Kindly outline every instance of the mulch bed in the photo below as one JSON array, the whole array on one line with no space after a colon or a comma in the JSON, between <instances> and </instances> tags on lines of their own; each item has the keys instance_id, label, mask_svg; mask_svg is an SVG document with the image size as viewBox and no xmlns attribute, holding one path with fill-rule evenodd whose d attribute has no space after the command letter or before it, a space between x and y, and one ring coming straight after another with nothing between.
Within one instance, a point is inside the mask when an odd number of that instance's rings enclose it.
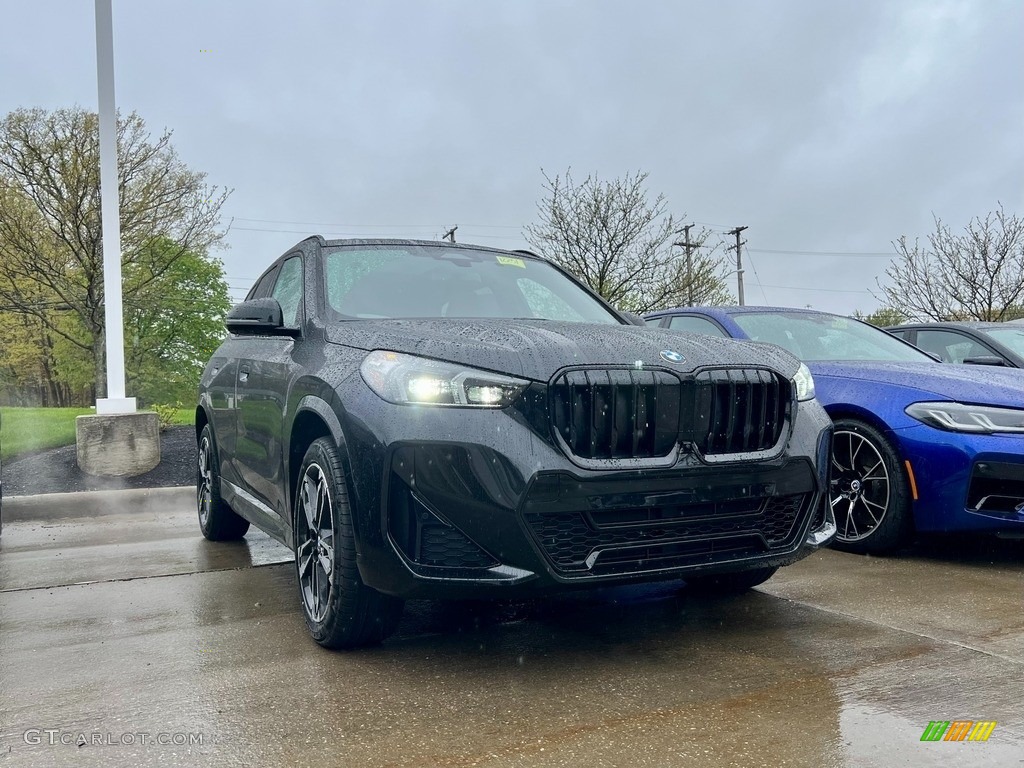
<instances>
[{"instance_id":1,"label":"mulch bed","mask_svg":"<svg viewBox=\"0 0 1024 768\"><path fill-rule=\"evenodd\" d=\"M87 475L78 468L75 445L68 446L23 456L4 462L2 469L3 496L29 495L53 493L194 485L197 459L195 429L190 426L174 426L161 432L161 463L150 472L130 478L103 478Z\"/></svg>"}]
</instances>

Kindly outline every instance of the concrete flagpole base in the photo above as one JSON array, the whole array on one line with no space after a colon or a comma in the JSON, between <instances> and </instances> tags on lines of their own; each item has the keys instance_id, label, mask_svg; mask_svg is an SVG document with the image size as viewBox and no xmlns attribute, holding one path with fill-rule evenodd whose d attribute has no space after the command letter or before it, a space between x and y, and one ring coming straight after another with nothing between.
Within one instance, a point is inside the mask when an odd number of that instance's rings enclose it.
<instances>
[{"instance_id":1,"label":"concrete flagpole base","mask_svg":"<svg viewBox=\"0 0 1024 768\"><path fill-rule=\"evenodd\" d=\"M80 469L87 474L98 476L129 477L139 475L154 469L160 462L160 439L158 414L151 412L135 412L77 416L76 421L77 462Z\"/></svg>"},{"instance_id":2,"label":"concrete flagpole base","mask_svg":"<svg viewBox=\"0 0 1024 768\"><path fill-rule=\"evenodd\" d=\"M137 401L135 397L129 398L101 398L96 400L96 413L101 415L112 414L135 413L137 410Z\"/></svg>"}]
</instances>

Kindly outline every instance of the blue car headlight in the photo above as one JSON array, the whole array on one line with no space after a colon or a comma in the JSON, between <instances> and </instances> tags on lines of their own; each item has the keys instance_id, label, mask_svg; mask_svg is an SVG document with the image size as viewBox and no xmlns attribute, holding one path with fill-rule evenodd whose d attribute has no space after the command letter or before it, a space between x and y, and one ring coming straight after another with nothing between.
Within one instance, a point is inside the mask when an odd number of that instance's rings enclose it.
<instances>
[{"instance_id":1,"label":"blue car headlight","mask_svg":"<svg viewBox=\"0 0 1024 768\"><path fill-rule=\"evenodd\" d=\"M802 362L799 368L793 379L797 394L798 401L808 401L816 397L814 381L811 373L808 367Z\"/></svg>"},{"instance_id":2,"label":"blue car headlight","mask_svg":"<svg viewBox=\"0 0 1024 768\"><path fill-rule=\"evenodd\" d=\"M530 383L524 380L471 368L458 364L381 350L370 352L362 362L360 371L365 382L379 397L392 403L455 407L503 408L511 404Z\"/></svg>"},{"instance_id":3,"label":"blue car headlight","mask_svg":"<svg viewBox=\"0 0 1024 768\"><path fill-rule=\"evenodd\" d=\"M1024 433L1024 410L993 406L971 405L954 402L922 402L912 404L905 409L906 414L933 427L949 431L986 434L999 433Z\"/></svg>"}]
</instances>

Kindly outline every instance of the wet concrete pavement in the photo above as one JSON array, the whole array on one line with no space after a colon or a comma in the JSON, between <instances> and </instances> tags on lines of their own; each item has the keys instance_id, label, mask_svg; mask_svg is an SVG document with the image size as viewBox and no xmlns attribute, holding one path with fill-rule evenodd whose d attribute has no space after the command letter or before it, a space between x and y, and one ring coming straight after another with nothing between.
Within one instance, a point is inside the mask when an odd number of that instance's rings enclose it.
<instances>
[{"instance_id":1,"label":"wet concrete pavement","mask_svg":"<svg viewBox=\"0 0 1024 768\"><path fill-rule=\"evenodd\" d=\"M26 766L70 765L551 766L1012 766L1024 763L1024 542L954 543L920 548L897 559L866 559L827 550L783 571L760 589L735 598L699 599L670 584L576 594L529 604L475 606L411 602L399 633L379 649L354 653L325 652L307 638L287 551L254 530L242 544L210 544L200 538L190 509L168 513L6 523L0 541L0 764ZM929 720L995 720L999 723L986 743L919 742ZM184 740L201 734L201 745L156 744Z\"/></svg>"}]
</instances>

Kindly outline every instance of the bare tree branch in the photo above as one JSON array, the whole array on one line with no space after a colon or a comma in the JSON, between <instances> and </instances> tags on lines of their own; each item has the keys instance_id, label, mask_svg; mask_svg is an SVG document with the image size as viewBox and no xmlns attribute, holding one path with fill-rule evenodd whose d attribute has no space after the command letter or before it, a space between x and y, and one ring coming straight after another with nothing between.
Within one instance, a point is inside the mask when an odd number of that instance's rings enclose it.
<instances>
[{"instance_id":1,"label":"bare tree branch","mask_svg":"<svg viewBox=\"0 0 1024 768\"><path fill-rule=\"evenodd\" d=\"M690 293L701 303L725 303L732 300L724 286L722 262L717 253L718 246L708 247L708 231L702 232L694 242L697 247L692 257L693 271L688 275L682 250L673 246L681 230L680 220L668 212L668 204L663 194L651 199L646 189L647 173L638 172L605 182L592 175L577 185L569 169L563 176L551 177L544 172L544 195L537 205L539 221L524 228L524 237L537 252L575 275L611 303L624 310L640 313L684 303Z\"/></svg>"},{"instance_id":2,"label":"bare tree branch","mask_svg":"<svg viewBox=\"0 0 1024 768\"><path fill-rule=\"evenodd\" d=\"M1006 213L1001 204L997 210L969 222L962 234L955 234L936 216L935 231L928 236L927 247L916 240L911 244L905 235L893 243L897 256L886 270L887 282L879 285L887 305L898 308L909 317L939 321L952 320L1000 321L1024 315L1024 220Z\"/></svg>"}]
</instances>

